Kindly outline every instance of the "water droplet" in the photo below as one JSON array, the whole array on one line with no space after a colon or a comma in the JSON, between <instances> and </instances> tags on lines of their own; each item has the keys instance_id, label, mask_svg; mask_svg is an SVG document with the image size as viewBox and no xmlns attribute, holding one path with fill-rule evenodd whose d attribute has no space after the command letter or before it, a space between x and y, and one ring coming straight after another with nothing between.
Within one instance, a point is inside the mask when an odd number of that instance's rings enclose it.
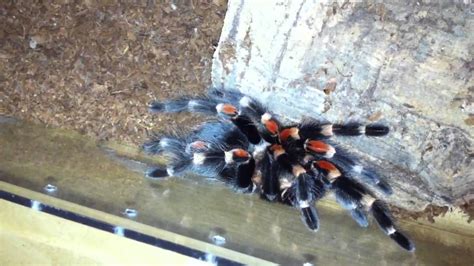
<instances>
[{"instance_id":1,"label":"water droplet","mask_svg":"<svg viewBox=\"0 0 474 266\"><path fill-rule=\"evenodd\" d=\"M119 226L115 226L117 227L114 227L114 234L115 234L119 236L124 236L124 228Z\"/></svg>"},{"instance_id":2,"label":"water droplet","mask_svg":"<svg viewBox=\"0 0 474 266\"><path fill-rule=\"evenodd\" d=\"M36 39L35 41L32 37L29 42L29 46L31 49L35 49L37 46L37 44Z\"/></svg>"},{"instance_id":3,"label":"water droplet","mask_svg":"<svg viewBox=\"0 0 474 266\"><path fill-rule=\"evenodd\" d=\"M200 258L200 260L205 261L210 264L213 265L218 265L217 263L216 256L214 256L214 255L210 253L206 253L205 256Z\"/></svg>"},{"instance_id":4,"label":"water droplet","mask_svg":"<svg viewBox=\"0 0 474 266\"><path fill-rule=\"evenodd\" d=\"M38 211L41 211L42 207L40 202L35 200L31 200L31 209Z\"/></svg>"},{"instance_id":5,"label":"water droplet","mask_svg":"<svg viewBox=\"0 0 474 266\"><path fill-rule=\"evenodd\" d=\"M137 216L138 214L138 213L135 209L131 209L127 208L123 213L125 215L132 218Z\"/></svg>"},{"instance_id":6,"label":"water droplet","mask_svg":"<svg viewBox=\"0 0 474 266\"><path fill-rule=\"evenodd\" d=\"M44 190L49 193L51 193L56 192L58 188L55 186L51 184L46 184L48 185L44 186Z\"/></svg>"},{"instance_id":7,"label":"water droplet","mask_svg":"<svg viewBox=\"0 0 474 266\"><path fill-rule=\"evenodd\" d=\"M212 238L213 243L219 246L225 245L226 243L226 238L222 236L218 235L214 235Z\"/></svg>"}]
</instances>

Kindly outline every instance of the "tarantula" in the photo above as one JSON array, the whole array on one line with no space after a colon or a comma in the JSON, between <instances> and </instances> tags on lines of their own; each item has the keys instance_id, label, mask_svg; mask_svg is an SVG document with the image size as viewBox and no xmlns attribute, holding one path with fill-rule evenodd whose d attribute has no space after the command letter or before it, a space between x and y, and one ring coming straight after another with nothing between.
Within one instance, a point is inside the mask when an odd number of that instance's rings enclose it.
<instances>
[{"instance_id":1,"label":"tarantula","mask_svg":"<svg viewBox=\"0 0 474 266\"><path fill-rule=\"evenodd\" d=\"M151 112L158 113L194 112L214 116L218 119L203 124L187 135L177 134L161 137L155 137L143 145L143 149L150 154L162 154L168 158L167 166L150 168L146 174L150 178L158 178L183 175L188 172L219 179L230 185L235 189L243 193L258 192L264 200L291 205L299 210L304 223L311 231L317 231L319 227L319 219L315 203L329 191L333 191L337 201L343 208L348 210L355 221L362 227L367 227L369 213L373 216L383 232L403 248L409 251L415 251L414 243L398 230L392 217L384 202L376 197L363 183L369 184L376 189L386 195L391 195L392 188L372 170L364 166L356 159L330 140L333 135L350 136L364 135L377 137L387 135L390 129L386 126L378 124L363 125L359 123L335 124L321 122L314 119L305 118L298 124L284 125L259 102L238 92L223 91L211 89L207 95L195 98L186 97L162 102L152 102L149 107Z\"/></svg>"}]
</instances>

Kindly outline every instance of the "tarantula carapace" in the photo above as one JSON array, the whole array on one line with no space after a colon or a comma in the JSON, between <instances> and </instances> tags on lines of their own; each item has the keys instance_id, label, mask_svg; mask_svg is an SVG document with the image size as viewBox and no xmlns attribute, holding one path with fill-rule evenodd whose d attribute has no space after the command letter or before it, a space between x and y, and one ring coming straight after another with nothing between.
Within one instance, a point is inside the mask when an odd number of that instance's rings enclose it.
<instances>
[{"instance_id":1,"label":"tarantula carapace","mask_svg":"<svg viewBox=\"0 0 474 266\"><path fill-rule=\"evenodd\" d=\"M398 230L384 202L377 198L364 183L387 195L392 193L391 187L372 170L364 166L356 159L330 140L332 135L353 136L383 136L389 133L389 128L379 124L363 125L359 123L336 124L322 123L313 119L304 119L298 124L284 125L259 102L237 92L223 91L212 89L207 95L196 98L185 97L168 101L151 103L150 108L151 112L195 112L214 116L218 119L205 123L189 134L178 134L155 138L144 144L143 149L150 154L162 154L168 158L168 164L164 167L156 167L149 170L146 175L153 178L182 175L189 172L222 180L240 192L259 192L262 198L269 201L285 203L299 209L303 221L310 230L316 231L319 227L319 220L315 205L328 191L333 191L339 204L350 212L353 219L362 227L368 227L368 213L373 216L383 231L405 249L411 251L415 249L414 244Z\"/></svg>"}]
</instances>

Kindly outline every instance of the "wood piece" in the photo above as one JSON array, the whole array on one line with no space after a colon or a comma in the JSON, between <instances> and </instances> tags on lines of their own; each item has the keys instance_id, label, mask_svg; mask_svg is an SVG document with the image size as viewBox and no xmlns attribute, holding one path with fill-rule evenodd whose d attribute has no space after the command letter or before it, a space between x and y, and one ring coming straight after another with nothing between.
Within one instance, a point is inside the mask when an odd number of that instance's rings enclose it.
<instances>
[{"instance_id":1,"label":"wood piece","mask_svg":"<svg viewBox=\"0 0 474 266\"><path fill-rule=\"evenodd\" d=\"M101 251L106 253L118 248L124 248L120 245L128 245L139 252L141 258L136 257L136 253L124 252L125 257L116 254L116 262L122 260L121 264L128 261L135 264L141 262L174 264L179 262L179 266L184 260L194 264L201 263L192 258L163 249L154 247L138 242L116 236L82 225L78 225L68 220L61 219L20 206L14 206L15 204L6 201L0 200L3 211L0 215L9 218L0 220L1 227L11 229L4 235L0 234L0 241L7 241L12 238L18 238L30 245L38 246L39 242L51 243L52 248L59 246L66 250L70 250L77 256L97 260L101 259L105 262L112 263L112 258L102 257L82 251L89 249L97 243L87 245L81 241L105 241L106 245L102 245ZM37 201L43 204L90 218L160 239L171 242L227 259L253 265L274 265L269 262L224 248L143 224L135 221L79 205L73 202L69 202L0 181L0 189L19 196ZM85 232L93 236L85 239L81 239ZM71 259L64 253L59 255L61 259ZM49 248L43 246L45 252L49 252ZM62 243L66 238L70 243ZM69 244L74 244L76 248L70 247ZM5 256L0 256L1 263ZM33 237L39 235L41 240ZM51 224L59 225L51 228ZM150 252L154 252L155 255L151 256ZM5 250L6 254L12 250ZM28 222L31 218L34 222ZM117 242L113 244L110 240ZM15 256L11 256L13 261ZM29 216L24 218L25 214ZM17 221L26 221L21 223Z\"/></svg>"},{"instance_id":2,"label":"wood piece","mask_svg":"<svg viewBox=\"0 0 474 266\"><path fill-rule=\"evenodd\" d=\"M474 198L473 126L470 122L474 114L474 82L473 77L474 33L474 16L470 13L473 6L447 1L378 1L366 3L355 1L300 1L295 0L273 1L230 0L218 48L214 56L212 76L214 87L239 90L265 103L271 110L289 120L298 120L305 115L335 121L381 122L390 125L392 131L387 138L339 138L340 142L353 148L358 156L362 156L395 187L395 194L387 199L390 203L412 210L421 210L428 204L447 206L462 204Z\"/></svg>"},{"instance_id":3,"label":"wood piece","mask_svg":"<svg viewBox=\"0 0 474 266\"><path fill-rule=\"evenodd\" d=\"M205 262L176 253L112 234L74 222L63 219L0 199L0 225L2 229L0 233L0 264L5 265L127 265L154 265L158 264L177 265L207 265Z\"/></svg>"}]
</instances>

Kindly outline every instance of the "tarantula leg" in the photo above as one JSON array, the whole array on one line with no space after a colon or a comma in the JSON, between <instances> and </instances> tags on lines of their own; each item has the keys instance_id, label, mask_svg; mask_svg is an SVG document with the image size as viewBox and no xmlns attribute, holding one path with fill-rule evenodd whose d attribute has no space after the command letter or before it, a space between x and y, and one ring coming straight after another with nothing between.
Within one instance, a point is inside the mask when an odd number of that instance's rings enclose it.
<instances>
[{"instance_id":1,"label":"tarantula leg","mask_svg":"<svg viewBox=\"0 0 474 266\"><path fill-rule=\"evenodd\" d=\"M267 200L271 201L275 201L280 191L279 172L279 167L269 152L265 152L261 165L262 173L262 188L263 194Z\"/></svg>"},{"instance_id":2,"label":"tarantula leg","mask_svg":"<svg viewBox=\"0 0 474 266\"><path fill-rule=\"evenodd\" d=\"M210 169L219 167L219 165L225 165L225 161L226 155L223 151L215 150L208 150L210 151L200 152L196 152L193 154L192 161L193 165L204 168L210 168Z\"/></svg>"},{"instance_id":3,"label":"tarantula leg","mask_svg":"<svg viewBox=\"0 0 474 266\"><path fill-rule=\"evenodd\" d=\"M358 226L360 226L365 228L369 226L369 223L367 215L365 211L361 208L357 208L350 210L351 217L360 225Z\"/></svg>"},{"instance_id":4,"label":"tarantula leg","mask_svg":"<svg viewBox=\"0 0 474 266\"><path fill-rule=\"evenodd\" d=\"M163 150L164 153L169 159L171 171L181 173L181 168L202 175L215 178L216 176L236 184L238 177L247 175L247 184L252 177L250 173L255 167L255 163L250 153L246 150L249 144L247 139L244 134L232 124L225 122L211 122L203 125L197 129L190 135L186 137L186 141L182 141L178 139L174 142L166 141ZM176 164L183 164L183 167L179 167L175 170ZM244 183L242 177L240 182ZM163 144L161 140L158 144ZM177 145L169 145L169 143L175 144Z\"/></svg>"},{"instance_id":5,"label":"tarantula leg","mask_svg":"<svg viewBox=\"0 0 474 266\"><path fill-rule=\"evenodd\" d=\"M322 198L325 194L326 190L325 185L322 180L318 177L314 176L311 171L307 172L302 166L297 165L293 167L293 173L298 175L295 181L297 185L297 199L304 205L304 201L314 202Z\"/></svg>"},{"instance_id":6,"label":"tarantula leg","mask_svg":"<svg viewBox=\"0 0 474 266\"><path fill-rule=\"evenodd\" d=\"M358 200L362 197L362 193L366 193L362 186L360 186L356 183L354 183L354 187L347 183L351 180L345 181L346 177L342 176L341 172L336 166L331 163L323 160L319 161L314 161L313 166L320 170L326 177L329 182L333 184L333 188L335 193L336 199L341 206L346 209L350 211L352 218L362 227L368 227L368 220L367 215L364 210L360 206ZM337 181L340 177L342 180Z\"/></svg>"},{"instance_id":7,"label":"tarantula leg","mask_svg":"<svg viewBox=\"0 0 474 266\"><path fill-rule=\"evenodd\" d=\"M386 136L389 132L389 128L386 126L378 124L374 124L364 125L360 123L353 122L345 124L339 124L321 123L315 119L305 118L298 127L298 136L302 139L306 139L310 138L314 139L325 138L330 137L334 135L347 136L357 136L361 135L372 136Z\"/></svg>"},{"instance_id":8,"label":"tarantula leg","mask_svg":"<svg viewBox=\"0 0 474 266\"><path fill-rule=\"evenodd\" d=\"M314 119L306 118L301 121L302 122L298 125L287 128L292 131L291 137L294 139L299 139L303 140L310 139L316 139L327 138L333 135L332 124L326 123L321 123Z\"/></svg>"},{"instance_id":9,"label":"tarantula leg","mask_svg":"<svg viewBox=\"0 0 474 266\"><path fill-rule=\"evenodd\" d=\"M281 126L280 122L273 117L270 113L264 113L261 117L260 121L262 126L260 126L260 133L263 139L264 139L268 142L274 144L279 143L279 134L281 127Z\"/></svg>"},{"instance_id":10,"label":"tarantula leg","mask_svg":"<svg viewBox=\"0 0 474 266\"><path fill-rule=\"evenodd\" d=\"M234 105L226 103L220 103L216 105L215 108L217 112L218 113L229 116L229 117L233 117L238 115L239 111Z\"/></svg>"},{"instance_id":11,"label":"tarantula leg","mask_svg":"<svg viewBox=\"0 0 474 266\"><path fill-rule=\"evenodd\" d=\"M192 142L187 146L187 151L197 150L220 150L222 151L227 150L227 151L235 148L239 148L248 149L249 144L246 136L236 127L231 123L221 121L219 122L215 122L207 123L202 126L196 130L192 136L188 137L188 142Z\"/></svg>"},{"instance_id":12,"label":"tarantula leg","mask_svg":"<svg viewBox=\"0 0 474 266\"><path fill-rule=\"evenodd\" d=\"M155 138L143 144L142 148L146 153L151 154L159 154L168 151L172 151L176 149L180 149L183 145L183 141L179 139L171 137L164 137L160 139Z\"/></svg>"},{"instance_id":13,"label":"tarantula leg","mask_svg":"<svg viewBox=\"0 0 474 266\"><path fill-rule=\"evenodd\" d=\"M290 156L283 147L284 146L277 144L273 144L270 148L277 163L282 166L283 169L291 173L293 170L293 165Z\"/></svg>"},{"instance_id":14,"label":"tarantula leg","mask_svg":"<svg viewBox=\"0 0 474 266\"><path fill-rule=\"evenodd\" d=\"M382 179L372 170L362 165L355 160L351 158L351 156L342 150L336 147L336 152L334 156L330 160L348 172L355 173L359 177L365 182L373 185L380 191L387 195L392 195L393 191L390 185L386 181Z\"/></svg>"},{"instance_id":15,"label":"tarantula leg","mask_svg":"<svg viewBox=\"0 0 474 266\"><path fill-rule=\"evenodd\" d=\"M300 165L294 165L292 170L293 174L296 178L294 182L295 200L294 205L301 210L303 221L310 230L315 231L319 230L319 220L317 212L313 202L323 197L325 191L324 184L309 173Z\"/></svg>"},{"instance_id":16,"label":"tarantula leg","mask_svg":"<svg viewBox=\"0 0 474 266\"><path fill-rule=\"evenodd\" d=\"M283 129L280 133L280 139L285 145L285 149L292 146L304 145L303 146L305 150L314 155L328 158L340 165L347 171L355 173L363 180L368 183L372 184L383 193L390 195L392 192L390 185L383 180L379 178L375 172L359 164L341 149L336 146L332 145L326 141L317 140L312 137L321 137L321 135L330 136L332 133L332 125L330 124L322 125L313 120L307 119L299 126L294 126ZM375 125L370 125L366 127L369 128L374 132L377 130L384 131L386 127ZM347 126L350 128L354 126L353 124Z\"/></svg>"},{"instance_id":17,"label":"tarantula leg","mask_svg":"<svg viewBox=\"0 0 474 266\"><path fill-rule=\"evenodd\" d=\"M405 249L409 251L415 251L415 246L411 240L409 239L402 233L397 230L392 217L382 201L375 199L370 203L368 203L368 207L370 207L372 214L382 230L399 245Z\"/></svg>"},{"instance_id":18,"label":"tarantula leg","mask_svg":"<svg viewBox=\"0 0 474 266\"><path fill-rule=\"evenodd\" d=\"M311 182L313 179L306 171L302 166L298 165L294 165L292 170L293 174L296 178L294 182L295 182L296 186L295 185L296 191L296 198L298 205L298 207L303 208L310 204L310 202L313 202L314 200L312 196L311 190L311 186L312 186Z\"/></svg>"},{"instance_id":19,"label":"tarantula leg","mask_svg":"<svg viewBox=\"0 0 474 266\"><path fill-rule=\"evenodd\" d=\"M208 91L208 96L214 99L218 99L220 100L225 99L230 102L232 103L237 104L242 97L245 97L240 92L236 91L221 90L214 88L210 88Z\"/></svg>"},{"instance_id":20,"label":"tarantula leg","mask_svg":"<svg viewBox=\"0 0 474 266\"><path fill-rule=\"evenodd\" d=\"M329 181L329 182L333 182L336 179L342 175L341 171L333 164L327 161L323 160L318 160L320 161L314 161L313 163L313 167L317 168L318 170L322 172Z\"/></svg>"},{"instance_id":21,"label":"tarantula leg","mask_svg":"<svg viewBox=\"0 0 474 266\"><path fill-rule=\"evenodd\" d=\"M363 227L367 227L369 224L367 215L363 208L359 203L357 199L356 200L352 194L357 192L338 188L334 188L334 192L336 197L336 199L340 206L349 211L354 221L356 221L359 226ZM357 195L356 198L362 197L362 195ZM335 184L335 187L337 187L338 184Z\"/></svg>"},{"instance_id":22,"label":"tarantula leg","mask_svg":"<svg viewBox=\"0 0 474 266\"><path fill-rule=\"evenodd\" d=\"M261 139L260 135L257 128L250 118L244 115L242 115L236 107L230 104L218 104L216 107L217 112L226 116L230 118L233 123L248 139L250 143L255 144L260 143Z\"/></svg>"},{"instance_id":23,"label":"tarantula leg","mask_svg":"<svg viewBox=\"0 0 474 266\"><path fill-rule=\"evenodd\" d=\"M168 177L170 176L166 168L162 167L154 167L156 168L151 168L146 171L145 176L151 178L161 178Z\"/></svg>"},{"instance_id":24,"label":"tarantula leg","mask_svg":"<svg viewBox=\"0 0 474 266\"><path fill-rule=\"evenodd\" d=\"M245 189L253 186L252 178L255 170L255 161L252 157L248 161L248 162L238 165L237 170L237 176L236 183L237 187Z\"/></svg>"},{"instance_id":25,"label":"tarantula leg","mask_svg":"<svg viewBox=\"0 0 474 266\"><path fill-rule=\"evenodd\" d=\"M386 136L389 132L389 127L377 124L362 125L361 123L353 122L352 123L342 124L332 124L332 130L333 134L337 135L346 136L357 136L365 134L367 136Z\"/></svg>"},{"instance_id":26,"label":"tarantula leg","mask_svg":"<svg viewBox=\"0 0 474 266\"><path fill-rule=\"evenodd\" d=\"M370 194L368 190L364 188L361 184L355 182L344 176L340 176L333 180L332 185L336 195L336 198L343 208L350 210L352 218L361 226L364 227L368 226L368 220L364 209L370 210L372 214L382 230L383 231L402 247L407 250L412 251L415 249L414 244L405 236L396 229L394 222L389 213L388 209L384 206L383 202L377 199Z\"/></svg>"},{"instance_id":27,"label":"tarantula leg","mask_svg":"<svg viewBox=\"0 0 474 266\"><path fill-rule=\"evenodd\" d=\"M273 151L273 154L276 159L278 164L282 166L282 168L293 174L295 178L292 185L291 190L289 194L294 195L294 199L292 205L300 209L304 209L311 205L317 200L323 197L325 191L324 184L321 180L314 178L316 177L307 172L305 168L298 164L293 162L294 161L281 145L276 144L271 146L270 150ZM311 228L317 228L313 226L307 226ZM308 212L309 214L314 212Z\"/></svg>"},{"instance_id":28,"label":"tarantula leg","mask_svg":"<svg viewBox=\"0 0 474 266\"><path fill-rule=\"evenodd\" d=\"M393 193L392 189L388 183L379 177L374 171L363 166L355 160L351 158L350 154L348 154L341 149L334 146L321 141L307 139L304 145L305 149L311 153L330 159L333 162L338 165L346 171L351 172L357 174L363 181L373 185L380 191L387 195L391 195Z\"/></svg>"},{"instance_id":29,"label":"tarantula leg","mask_svg":"<svg viewBox=\"0 0 474 266\"><path fill-rule=\"evenodd\" d=\"M315 189L314 178L307 173L304 168L296 164L293 168L293 173L297 178L292 182L291 187L285 187L282 193L282 200L287 203L289 203L293 206L300 210L301 215L301 219L308 229L316 232L319 228L319 219L316 208L313 203L322 196L319 189Z\"/></svg>"},{"instance_id":30,"label":"tarantula leg","mask_svg":"<svg viewBox=\"0 0 474 266\"><path fill-rule=\"evenodd\" d=\"M276 120L271 118L265 119L272 116L268 113L262 113L257 120L251 118L254 117L261 112L265 112L263 108L259 106L247 97L243 97L240 101L240 106L244 111L238 109L235 105L228 103L220 103L215 106L217 113L228 117L249 139L250 143L255 144L260 143L262 136L268 141L272 143L276 143L278 133L276 131L280 125ZM259 131L255 123L257 121L263 123L264 127Z\"/></svg>"},{"instance_id":31,"label":"tarantula leg","mask_svg":"<svg viewBox=\"0 0 474 266\"><path fill-rule=\"evenodd\" d=\"M309 205L308 207L302 208L300 209L301 215L302 220L307 227L309 229L315 232L318 231L319 227L319 218L316 207L313 205Z\"/></svg>"},{"instance_id":32,"label":"tarantula leg","mask_svg":"<svg viewBox=\"0 0 474 266\"><path fill-rule=\"evenodd\" d=\"M322 141L318 140L307 139L304 144L304 148L309 152L322 156L326 158L332 158L336 153L336 149L332 146Z\"/></svg>"},{"instance_id":33,"label":"tarantula leg","mask_svg":"<svg viewBox=\"0 0 474 266\"><path fill-rule=\"evenodd\" d=\"M196 98L194 99L187 97L161 102L157 101L152 102L149 106L149 110L153 113L169 113L190 112L201 113L209 115L217 115L216 106L218 101L205 96L201 96L200 98Z\"/></svg>"},{"instance_id":34,"label":"tarantula leg","mask_svg":"<svg viewBox=\"0 0 474 266\"><path fill-rule=\"evenodd\" d=\"M283 129L282 129L280 133L279 138L282 143L286 143L287 141L291 139L294 140L300 140L301 138L300 136L298 127L288 127Z\"/></svg>"},{"instance_id":35,"label":"tarantula leg","mask_svg":"<svg viewBox=\"0 0 474 266\"><path fill-rule=\"evenodd\" d=\"M390 195L394 193L391 187L385 180L381 179L371 170L364 168L360 176L361 176L363 180L374 185L378 190L382 192L386 195Z\"/></svg>"},{"instance_id":36,"label":"tarantula leg","mask_svg":"<svg viewBox=\"0 0 474 266\"><path fill-rule=\"evenodd\" d=\"M189 112L200 113L208 115L215 115L217 112L216 107L217 101L209 99L210 98L206 98L204 99L193 99L188 102L188 110Z\"/></svg>"},{"instance_id":37,"label":"tarantula leg","mask_svg":"<svg viewBox=\"0 0 474 266\"><path fill-rule=\"evenodd\" d=\"M249 140L249 142L255 145L261 142L261 138L257 128L251 120L247 117L243 115L239 115L232 119L233 123L246 135Z\"/></svg>"},{"instance_id":38,"label":"tarantula leg","mask_svg":"<svg viewBox=\"0 0 474 266\"><path fill-rule=\"evenodd\" d=\"M187 97L169 101L161 102L155 101L150 104L150 110L155 113L160 112L170 113L187 112L201 113L209 115L213 115L222 114L231 120L249 139L250 143L256 144L260 142L260 137L258 134L257 128L251 123L250 119L239 114L238 108L222 99L218 99L202 96L200 98L192 99Z\"/></svg>"},{"instance_id":39,"label":"tarantula leg","mask_svg":"<svg viewBox=\"0 0 474 266\"><path fill-rule=\"evenodd\" d=\"M227 165L217 174L219 175L215 176L220 180L231 186L234 190L240 192L245 193L252 192L253 187L253 183L251 179L249 183L246 179L247 178L242 178L239 180L238 168L234 165L231 166Z\"/></svg>"},{"instance_id":40,"label":"tarantula leg","mask_svg":"<svg viewBox=\"0 0 474 266\"><path fill-rule=\"evenodd\" d=\"M250 153L243 149L239 148L236 148L229 151L224 151L224 159L225 165L223 171L220 172L220 176L227 180L231 180L235 188L242 189L250 190L253 186L252 178L256 167L255 162L253 158ZM211 165L221 164L222 158L217 154L205 154L205 158L203 163L208 167Z\"/></svg>"},{"instance_id":41,"label":"tarantula leg","mask_svg":"<svg viewBox=\"0 0 474 266\"><path fill-rule=\"evenodd\" d=\"M188 111L188 105L189 99L185 98L180 99L172 100L162 102L156 101L154 101L149 104L149 108L150 112L155 113L165 112L166 113L175 113L179 112Z\"/></svg>"},{"instance_id":42,"label":"tarantula leg","mask_svg":"<svg viewBox=\"0 0 474 266\"><path fill-rule=\"evenodd\" d=\"M203 152L210 149L211 148L211 144L207 142L199 140L197 140L193 142L186 145L185 152L189 154L192 154L198 152Z\"/></svg>"},{"instance_id":43,"label":"tarantula leg","mask_svg":"<svg viewBox=\"0 0 474 266\"><path fill-rule=\"evenodd\" d=\"M243 149L237 148L229 151L225 151L224 154L226 164L243 163L248 162L251 158L251 157L250 153Z\"/></svg>"},{"instance_id":44,"label":"tarantula leg","mask_svg":"<svg viewBox=\"0 0 474 266\"><path fill-rule=\"evenodd\" d=\"M256 122L260 122L261 117L267 112L266 110L261 104L247 96L243 96L239 101L239 104L242 110L242 113L249 117L252 121Z\"/></svg>"},{"instance_id":45,"label":"tarantula leg","mask_svg":"<svg viewBox=\"0 0 474 266\"><path fill-rule=\"evenodd\" d=\"M176 174L180 174L188 170L192 165L192 159L190 154L186 152L186 145L185 141L178 137L162 137L164 138L152 140L144 144L143 147L144 151L151 154L162 154L167 158L169 162L166 168L167 176L171 176ZM164 169L163 171L158 169L152 169L147 172L147 176L157 178L161 177L165 177Z\"/></svg>"}]
</instances>

